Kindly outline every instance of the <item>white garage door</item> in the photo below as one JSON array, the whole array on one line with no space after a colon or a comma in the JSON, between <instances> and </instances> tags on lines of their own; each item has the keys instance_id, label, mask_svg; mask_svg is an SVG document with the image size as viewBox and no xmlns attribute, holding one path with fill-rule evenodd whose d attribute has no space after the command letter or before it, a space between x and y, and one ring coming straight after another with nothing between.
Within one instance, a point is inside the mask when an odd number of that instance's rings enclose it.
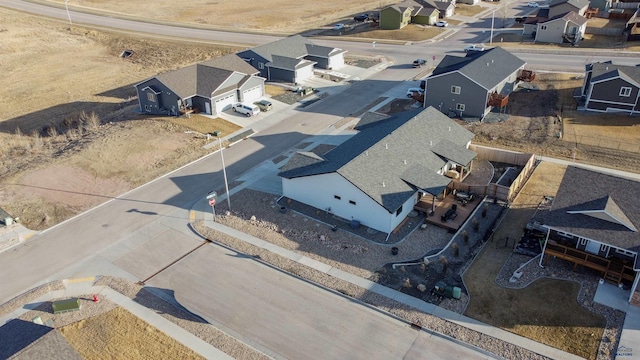
<instances>
[{"instance_id":1,"label":"white garage door","mask_svg":"<svg viewBox=\"0 0 640 360\"><path fill-rule=\"evenodd\" d=\"M314 76L313 70L313 66L306 66L306 67L296 70L296 82L299 82L303 80L308 79Z\"/></svg>"},{"instance_id":2,"label":"white garage door","mask_svg":"<svg viewBox=\"0 0 640 360\"><path fill-rule=\"evenodd\" d=\"M254 101L259 99L263 95L262 92L262 88L261 86L257 86L244 91L243 92L243 102L247 103L251 103Z\"/></svg>"},{"instance_id":3,"label":"white garage door","mask_svg":"<svg viewBox=\"0 0 640 360\"><path fill-rule=\"evenodd\" d=\"M225 110L230 109L233 104L237 102L236 96L235 94L231 94L224 97L215 100L215 107L216 113L219 113Z\"/></svg>"},{"instance_id":4,"label":"white garage door","mask_svg":"<svg viewBox=\"0 0 640 360\"><path fill-rule=\"evenodd\" d=\"M331 56L329 59L329 68L332 69L338 69L344 66L344 59L343 55L337 55L335 56Z\"/></svg>"}]
</instances>

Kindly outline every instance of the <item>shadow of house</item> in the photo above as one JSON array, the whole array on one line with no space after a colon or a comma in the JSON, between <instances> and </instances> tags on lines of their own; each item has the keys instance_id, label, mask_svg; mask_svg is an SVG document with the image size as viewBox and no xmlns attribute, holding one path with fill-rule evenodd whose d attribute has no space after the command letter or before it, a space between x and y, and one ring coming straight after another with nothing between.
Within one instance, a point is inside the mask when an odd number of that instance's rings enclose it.
<instances>
[{"instance_id":1,"label":"shadow of house","mask_svg":"<svg viewBox=\"0 0 640 360\"><path fill-rule=\"evenodd\" d=\"M174 294L174 290L149 286L145 286L138 292L133 300L142 305L155 311L160 314L167 314L178 318L195 322L207 323L205 320L189 311L176 300ZM163 301L156 301L159 299Z\"/></svg>"},{"instance_id":2,"label":"shadow of house","mask_svg":"<svg viewBox=\"0 0 640 360\"><path fill-rule=\"evenodd\" d=\"M14 319L4 324L0 329L0 358L5 359L11 358L38 359L82 359L77 352L62 336L58 331L51 327L30 322L18 319Z\"/></svg>"}]
</instances>

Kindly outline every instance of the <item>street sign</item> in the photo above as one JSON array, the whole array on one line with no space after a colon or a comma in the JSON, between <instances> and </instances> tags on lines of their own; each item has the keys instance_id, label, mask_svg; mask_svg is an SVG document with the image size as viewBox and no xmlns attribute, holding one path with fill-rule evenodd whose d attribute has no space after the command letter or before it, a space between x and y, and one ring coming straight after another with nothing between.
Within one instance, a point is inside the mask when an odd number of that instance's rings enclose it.
<instances>
[{"instance_id":1,"label":"street sign","mask_svg":"<svg viewBox=\"0 0 640 360\"><path fill-rule=\"evenodd\" d=\"M207 195L206 198L207 199L211 199L216 198L217 194L215 191L213 191Z\"/></svg>"},{"instance_id":2,"label":"street sign","mask_svg":"<svg viewBox=\"0 0 640 360\"><path fill-rule=\"evenodd\" d=\"M210 198L209 201L209 205L213 207L214 206L216 202L215 198Z\"/></svg>"}]
</instances>

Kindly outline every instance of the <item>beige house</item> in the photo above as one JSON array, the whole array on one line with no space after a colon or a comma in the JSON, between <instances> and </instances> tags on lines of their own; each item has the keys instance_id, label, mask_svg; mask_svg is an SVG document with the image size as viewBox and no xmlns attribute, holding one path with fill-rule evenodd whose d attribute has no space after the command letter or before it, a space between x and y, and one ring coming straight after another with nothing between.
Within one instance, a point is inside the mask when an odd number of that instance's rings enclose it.
<instances>
[{"instance_id":1,"label":"beige house","mask_svg":"<svg viewBox=\"0 0 640 360\"><path fill-rule=\"evenodd\" d=\"M568 42L576 45L581 39L585 32L588 19L572 11L563 15L552 18L544 22L538 22L535 37L535 42L559 43Z\"/></svg>"},{"instance_id":2,"label":"beige house","mask_svg":"<svg viewBox=\"0 0 640 360\"><path fill-rule=\"evenodd\" d=\"M574 12L581 16L584 16L590 5L590 0L552 0L549 6L548 18L551 19L565 14L569 12Z\"/></svg>"}]
</instances>

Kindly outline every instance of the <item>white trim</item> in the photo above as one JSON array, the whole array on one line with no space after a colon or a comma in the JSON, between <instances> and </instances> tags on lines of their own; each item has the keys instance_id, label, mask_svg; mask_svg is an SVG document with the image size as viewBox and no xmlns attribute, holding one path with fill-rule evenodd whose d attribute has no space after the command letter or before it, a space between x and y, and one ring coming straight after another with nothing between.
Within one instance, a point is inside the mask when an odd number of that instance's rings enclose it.
<instances>
[{"instance_id":1,"label":"white trim","mask_svg":"<svg viewBox=\"0 0 640 360\"><path fill-rule=\"evenodd\" d=\"M461 94L461 86L451 85L451 93L454 94L458 95Z\"/></svg>"}]
</instances>

